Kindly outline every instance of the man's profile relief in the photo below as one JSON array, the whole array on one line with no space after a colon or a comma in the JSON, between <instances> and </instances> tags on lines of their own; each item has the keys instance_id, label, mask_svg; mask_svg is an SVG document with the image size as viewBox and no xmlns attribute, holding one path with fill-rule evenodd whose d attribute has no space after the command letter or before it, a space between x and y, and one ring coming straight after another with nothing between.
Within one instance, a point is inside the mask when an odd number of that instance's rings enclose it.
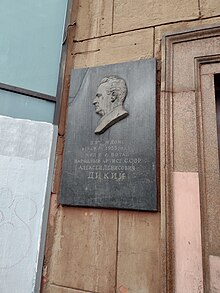
<instances>
[{"instance_id":1,"label":"man's profile relief","mask_svg":"<svg viewBox=\"0 0 220 293\"><path fill-rule=\"evenodd\" d=\"M114 124L128 116L128 112L126 110L123 106L125 100L127 95L127 87L125 82L122 78L115 76L110 76L102 79L98 88L97 93L93 102L95 109L96 113L102 116L98 123L98 125L95 130L95 134L101 134L110 127Z\"/></svg>"}]
</instances>

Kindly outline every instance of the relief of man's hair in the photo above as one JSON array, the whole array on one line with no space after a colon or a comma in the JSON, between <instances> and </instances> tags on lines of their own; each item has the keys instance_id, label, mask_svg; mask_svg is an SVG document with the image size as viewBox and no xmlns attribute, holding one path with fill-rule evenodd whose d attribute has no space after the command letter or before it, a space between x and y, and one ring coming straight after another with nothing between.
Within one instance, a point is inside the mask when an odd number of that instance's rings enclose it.
<instances>
[{"instance_id":1,"label":"relief of man's hair","mask_svg":"<svg viewBox=\"0 0 220 293\"><path fill-rule=\"evenodd\" d=\"M108 83L108 87L107 92L109 92L109 94L114 93L117 95L121 103L123 103L127 95L127 88L125 80L119 77L115 76L110 76L102 79L100 84Z\"/></svg>"}]
</instances>

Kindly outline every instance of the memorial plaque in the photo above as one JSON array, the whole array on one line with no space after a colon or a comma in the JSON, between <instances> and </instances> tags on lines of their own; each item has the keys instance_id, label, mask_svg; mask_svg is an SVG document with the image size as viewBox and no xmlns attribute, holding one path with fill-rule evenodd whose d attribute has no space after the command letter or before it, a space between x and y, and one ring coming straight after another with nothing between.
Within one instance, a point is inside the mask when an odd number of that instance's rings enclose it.
<instances>
[{"instance_id":1,"label":"memorial plaque","mask_svg":"<svg viewBox=\"0 0 220 293\"><path fill-rule=\"evenodd\" d=\"M68 108L68 117L62 174L60 203L65 205L95 207L129 209L149 211L157 211L156 178L156 63L155 59L137 61L92 68L77 69L72 71L70 93Z\"/></svg>"}]
</instances>

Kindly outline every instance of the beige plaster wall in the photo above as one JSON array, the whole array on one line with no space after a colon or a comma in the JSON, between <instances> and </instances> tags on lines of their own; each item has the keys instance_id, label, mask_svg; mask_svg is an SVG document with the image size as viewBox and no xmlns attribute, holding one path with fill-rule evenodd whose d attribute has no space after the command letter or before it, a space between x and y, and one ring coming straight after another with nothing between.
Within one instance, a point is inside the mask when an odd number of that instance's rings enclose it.
<instances>
[{"instance_id":1,"label":"beige plaster wall","mask_svg":"<svg viewBox=\"0 0 220 293\"><path fill-rule=\"evenodd\" d=\"M60 180L65 132L65 121L71 68L87 67L155 57L158 61L158 102L160 95L160 74L161 38L165 33L188 29L220 23L220 0L140 0L136 1L128 0L74 0L71 21L73 25L68 28L68 36L67 62L65 74L58 143L47 235L47 242L45 254L44 275L42 282L42 292L59 293L80 293L84 292L103 293L152 293L165 292L164 273L161 268L163 261L161 254L161 236L163 232L159 213L151 213L62 207L58 205L58 198L60 186ZM175 163L177 170L182 169L187 172L187 163L193 166L192 171L197 170L197 161L191 160L190 154L194 146L183 149L183 155ZM183 103L182 108L176 109L176 115L185 119L194 119L195 113L188 111L184 117L185 107ZM184 129L179 129L177 124L176 144L181 147L180 141L184 139ZM175 100L184 98L176 93Z\"/></svg>"}]
</instances>

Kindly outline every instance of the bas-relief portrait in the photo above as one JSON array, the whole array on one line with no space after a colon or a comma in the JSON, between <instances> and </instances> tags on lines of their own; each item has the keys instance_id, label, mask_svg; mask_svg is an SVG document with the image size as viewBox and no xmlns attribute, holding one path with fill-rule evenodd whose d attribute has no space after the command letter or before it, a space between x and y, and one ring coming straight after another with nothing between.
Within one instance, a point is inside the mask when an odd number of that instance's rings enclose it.
<instances>
[{"instance_id":1,"label":"bas-relief portrait","mask_svg":"<svg viewBox=\"0 0 220 293\"><path fill-rule=\"evenodd\" d=\"M96 95L93 101L95 108L96 113L100 115L101 117L95 130L95 134L101 134L114 124L128 116L130 114L126 110L123 105L127 95L127 87L126 82L122 78L115 76L110 76L102 79L98 87Z\"/></svg>"},{"instance_id":2,"label":"bas-relief portrait","mask_svg":"<svg viewBox=\"0 0 220 293\"><path fill-rule=\"evenodd\" d=\"M70 97L69 95L67 131L65 139L64 158L62 172L60 203L64 205L72 206L108 208L150 211L157 211L156 184L156 133L155 129L156 67L156 59L149 59L108 65L97 67L74 69L71 75Z\"/></svg>"}]
</instances>

